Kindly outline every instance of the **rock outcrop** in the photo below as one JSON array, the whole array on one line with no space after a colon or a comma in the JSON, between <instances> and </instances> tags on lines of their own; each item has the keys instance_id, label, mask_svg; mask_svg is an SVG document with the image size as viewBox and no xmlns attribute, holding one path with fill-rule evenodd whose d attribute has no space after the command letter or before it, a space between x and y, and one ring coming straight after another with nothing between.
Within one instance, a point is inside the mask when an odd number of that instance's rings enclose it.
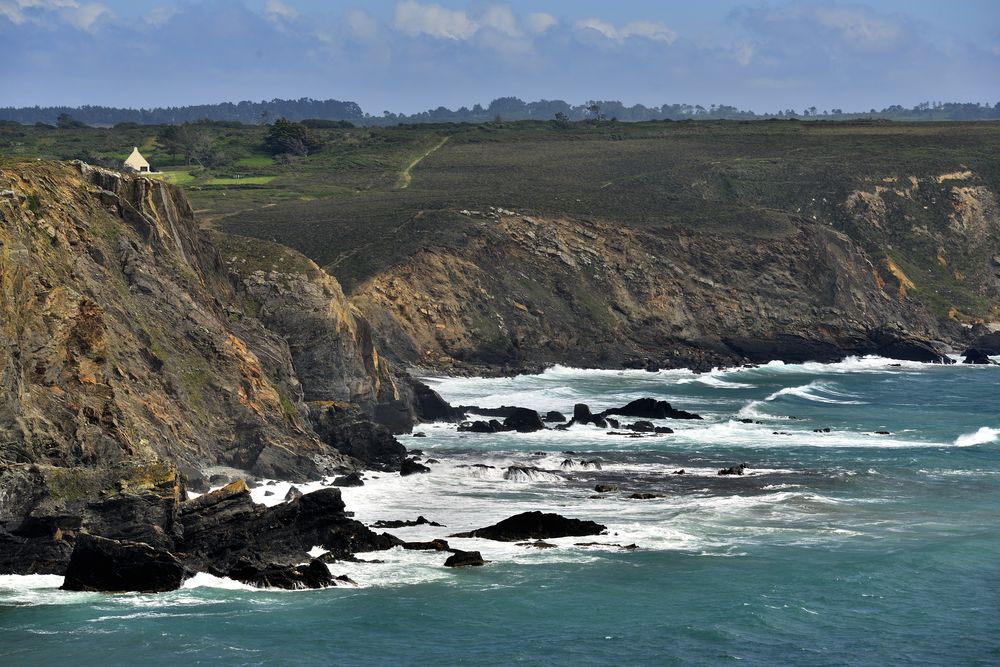
<instances>
[{"instance_id":1,"label":"rock outcrop","mask_svg":"<svg viewBox=\"0 0 1000 667\"><path fill-rule=\"evenodd\" d=\"M480 538L508 542L537 539L546 539L573 536L593 535L602 533L607 527L591 521L563 517L557 514L536 511L523 513L511 517L491 526L452 535L449 537L462 538Z\"/></svg>"}]
</instances>

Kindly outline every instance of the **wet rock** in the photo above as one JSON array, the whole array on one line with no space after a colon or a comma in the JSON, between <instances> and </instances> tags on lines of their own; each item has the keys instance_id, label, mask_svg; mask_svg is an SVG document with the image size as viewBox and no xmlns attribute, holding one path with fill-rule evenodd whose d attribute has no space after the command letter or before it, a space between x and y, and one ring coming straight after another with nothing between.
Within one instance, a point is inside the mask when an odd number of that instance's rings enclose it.
<instances>
[{"instance_id":1,"label":"wet rock","mask_svg":"<svg viewBox=\"0 0 1000 667\"><path fill-rule=\"evenodd\" d=\"M505 420L503 424L506 429L524 433L537 431L546 429L537 411L524 408L516 408Z\"/></svg>"},{"instance_id":2,"label":"wet rock","mask_svg":"<svg viewBox=\"0 0 1000 667\"><path fill-rule=\"evenodd\" d=\"M423 438L427 437L425 433L423 432L414 432L411 437L418 438Z\"/></svg>"},{"instance_id":3,"label":"wet rock","mask_svg":"<svg viewBox=\"0 0 1000 667\"><path fill-rule=\"evenodd\" d=\"M648 419L702 419L701 415L673 408L668 402L649 398L641 398L630 402L624 406L607 410L599 416L603 417L611 414Z\"/></svg>"},{"instance_id":4,"label":"wet rock","mask_svg":"<svg viewBox=\"0 0 1000 667\"><path fill-rule=\"evenodd\" d=\"M435 391L423 382L412 381L414 409L417 417L422 421L450 421L459 419L464 415L460 410L452 406Z\"/></svg>"},{"instance_id":5,"label":"wet rock","mask_svg":"<svg viewBox=\"0 0 1000 667\"><path fill-rule=\"evenodd\" d=\"M670 434L674 433L674 430L668 427L664 426L654 426L654 434Z\"/></svg>"},{"instance_id":6,"label":"wet rock","mask_svg":"<svg viewBox=\"0 0 1000 667\"><path fill-rule=\"evenodd\" d=\"M597 459L588 459L580 462L580 466L586 469L602 470L602 466L601 461Z\"/></svg>"},{"instance_id":7,"label":"wet rock","mask_svg":"<svg viewBox=\"0 0 1000 667\"><path fill-rule=\"evenodd\" d=\"M109 539L80 533L77 537L61 589L77 591L126 592L141 592L148 593L170 591L180 587L187 574L184 566L174 554L162 549L158 549L144 543Z\"/></svg>"},{"instance_id":8,"label":"wet rock","mask_svg":"<svg viewBox=\"0 0 1000 667\"><path fill-rule=\"evenodd\" d=\"M679 469L674 471L670 474L677 475L682 475L687 474L685 469Z\"/></svg>"},{"instance_id":9,"label":"wet rock","mask_svg":"<svg viewBox=\"0 0 1000 667\"><path fill-rule=\"evenodd\" d=\"M725 476L728 475L744 475L746 470L750 468L747 463L742 463L741 464L727 468L719 470L717 474Z\"/></svg>"},{"instance_id":10,"label":"wet rock","mask_svg":"<svg viewBox=\"0 0 1000 667\"><path fill-rule=\"evenodd\" d=\"M543 419L544 422L548 422L550 423L555 422L562 423L566 421L566 417L563 413L556 411L548 411Z\"/></svg>"},{"instance_id":11,"label":"wet rock","mask_svg":"<svg viewBox=\"0 0 1000 667\"><path fill-rule=\"evenodd\" d=\"M295 486L291 486L288 491L284 497L284 501L288 502L302 497L303 495L302 491Z\"/></svg>"},{"instance_id":12,"label":"wet rock","mask_svg":"<svg viewBox=\"0 0 1000 667\"><path fill-rule=\"evenodd\" d=\"M541 540L537 540L533 542L518 542L517 545L522 546L533 548L544 549L548 549L557 548L557 545L553 544Z\"/></svg>"},{"instance_id":13,"label":"wet rock","mask_svg":"<svg viewBox=\"0 0 1000 667\"><path fill-rule=\"evenodd\" d=\"M970 348L963 352L964 357L963 364L972 364L985 365L993 363L986 352L982 350L974 348Z\"/></svg>"},{"instance_id":14,"label":"wet rock","mask_svg":"<svg viewBox=\"0 0 1000 667\"><path fill-rule=\"evenodd\" d=\"M332 485L338 487L356 487L363 486L364 482L360 474L356 472L346 475L337 477L333 480Z\"/></svg>"},{"instance_id":15,"label":"wet rock","mask_svg":"<svg viewBox=\"0 0 1000 667\"><path fill-rule=\"evenodd\" d=\"M609 426L614 429L619 429L621 426L619 420L613 418L607 417L606 421Z\"/></svg>"},{"instance_id":16,"label":"wet rock","mask_svg":"<svg viewBox=\"0 0 1000 667\"><path fill-rule=\"evenodd\" d=\"M228 571L228 577L259 588L277 588L289 590L323 588L335 585L334 580L326 564L321 559L313 559L306 565L259 564L248 561L241 561Z\"/></svg>"},{"instance_id":17,"label":"wet rock","mask_svg":"<svg viewBox=\"0 0 1000 667\"><path fill-rule=\"evenodd\" d=\"M450 547L447 541L442 539L436 539L426 542L407 542L402 544L402 547L407 550L438 551L449 551Z\"/></svg>"},{"instance_id":18,"label":"wet rock","mask_svg":"<svg viewBox=\"0 0 1000 667\"><path fill-rule=\"evenodd\" d=\"M607 423L602 416L596 416L592 414L588 405L584 404L576 404L574 407L574 414L570 424L592 424L600 428L607 428Z\"/></svg>"},{"instance_id":19,"label":"wet rock","mask_svg":"<svg viewBox=\"0 0 1000 667\"><path fill-rule=\"evenodd\" d=\"M628 498L633 499L641 500L654 499L662 497L661 495L652 493L646 493L634 493L628 496Z\"/></svg>"},{"instance_id":20,"label":"wet rock","mask_svg":"<svg viewBox=\"0 0 1000 667\"><path fill-rule=\"evenodd\" d=\"M508 518L494 525L450 536L461 538L480 538L508 542L527 540L557 538L561 537L593 535L602 533L607 527L591 521L567 518L554 513L544 513L535 511L522 513Z\"/></svg>"},{"instance_id":21,"label":"wet rock","mask_svg":"<svg viewBox=\"0 0 1000 667\"><path fill-rule=\"evenodd\" d=\"M617 485L603 484L597 484L594 488L595 491L599 493L607 493L616 492L620 489Z\"/></svg>"},{"instance_id":22,"label":"wet rock","mask_svg":"<svg viewBox=\"0 0 1000 667\"><path fill-rule=\"evenodd\" d=\"M370 421L364 413L355 408L329 406L310 411L314 429L322 441L337 451L360 461L368 467L385 472L394 472L399 470L407 454L405 447L399 443L389 430L385 427Z\"/></svg>"},{"instance_id":23,"label":"wet rock","mask_svg":"<svg viewBox=\"0 0 1000 667\"><path fill-rule=\"evenodd\" d=\"M458 427L456 431L460 432L481 433L486 434L495 432L494 427L489 422L480 420L462 422Z\"/></svg>"},{"instance_id":24,"label":"wet rock","mask_svg":"<svg viewBox=\"0 0 1000 667\"><path fill-rule=\"evenodd\" d=\"M445 527L441 524L436 522L430 521L421 515L415 520L381 520L371 524L373 528L395 528L410 527L422 525L426 525L436 527Z\"/></svg>"},{"instance_id":25,"label":"wet rock","mask_svg":"<svg viewBox=\"0 0 1000 667\"><path fill-rule=\"evenodd\" d=\"M425 463L429 465L432 464L438 464L441 462L437 459L433 458L429 458L427 459L426 459Z\"/></svg>"},{"instance_id":26,"label":"wet rock","mask_svg":"<svg viewBox=\"0 0 1000 667\"><path fill-rule=\"evenodd\" d=\"M655 426L649 421L637 421L637 422L624 426L629 430L642 433L653 433Z\"/></svg>"},{"instance_id":27,"label":"wet rock","mask_svg":"<svg viewBox=\"0 0 1000 667\"><path fill-rule=\"evenodd\" d=\"M563 460L560 464L560 468L565 469L570 469L576 467L577 465L575 461L567 458Z\"/></svg>"},{"instance_id":28,"label":"wet rock","mask_svg":"<svg viewBox=\"0 0 1000 667\"><path fill-rule=\"evenodd\" d=\"M503 478L508 481L525 482L547 477L551 475L548 471L532 466L510 466L505 469Z\"/></svg>"},{"instance_id":29,"label":"wet rock","mask_svg":"<svg viewBox=\"0 0 1000 667\"><path fill-rule=\"evenodd\" d=\"M825 428L821 428L813 429L814 434L815 433L828 433L832 430L828 427L823 427Z\"/></svg>"},{"instance_id":30,"label":"wet rock","mask_svg":"<svg viewBox=\"0 0 1000 667\"><path fill-rule=\"evenodd\" d=\"M432 472L430 468L417 462L412 459L405 459L401 467L400 472L400 476L407 476L415 474L427 473Z\"/></svg>"},{"instance_id":31,"label":"wet rock","mask_svg":"<svg viewBox=\"0 0 1000 667\"><path fill-rule=\"evenodd\" d=\"M485 562L479 551L456 551L443 563L447 567L454 567L452 568L475 566L484 566Z\"/></svg>"}]
</instances>

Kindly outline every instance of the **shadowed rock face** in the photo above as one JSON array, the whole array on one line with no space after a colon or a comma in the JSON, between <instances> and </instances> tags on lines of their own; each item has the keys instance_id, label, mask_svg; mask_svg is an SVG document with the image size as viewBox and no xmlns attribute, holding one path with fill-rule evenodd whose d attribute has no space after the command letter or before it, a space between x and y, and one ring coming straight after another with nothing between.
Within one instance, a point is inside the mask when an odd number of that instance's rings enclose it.
<instances>
[{"instance_id":1,"label":"shadowed rock face","mask_svg":"<svg viewBox=\"0 0 1000 667\"><path fill-rule=\"evenodd\" d=\"M115 592L162 592L178 589L187 574L181 561L173 554L163 549L158 549L144 543L109 539L83 534L78 537L62 586L63 590Z\"/></svg>"}]
</instances>

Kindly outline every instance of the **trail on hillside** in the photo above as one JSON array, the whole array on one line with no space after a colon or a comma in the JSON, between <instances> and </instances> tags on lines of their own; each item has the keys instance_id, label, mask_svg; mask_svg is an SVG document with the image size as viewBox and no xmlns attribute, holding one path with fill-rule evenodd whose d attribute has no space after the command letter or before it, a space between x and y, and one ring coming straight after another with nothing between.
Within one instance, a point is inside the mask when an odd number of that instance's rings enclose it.
<instances>
[{"instance_id":1,"label":"trail on hillside","mask_svg":"<svg viewBox=\"0 0 1000 667\"><path fill-rule=\"evenodd\" d=\"M408 187L412 180L412 171L420 162L439 149L451 138L446 136L437 144L421 155L416 158L400 173L400 177L396 187L399 189L404 189Z\"/></svg>"}]
</instances>

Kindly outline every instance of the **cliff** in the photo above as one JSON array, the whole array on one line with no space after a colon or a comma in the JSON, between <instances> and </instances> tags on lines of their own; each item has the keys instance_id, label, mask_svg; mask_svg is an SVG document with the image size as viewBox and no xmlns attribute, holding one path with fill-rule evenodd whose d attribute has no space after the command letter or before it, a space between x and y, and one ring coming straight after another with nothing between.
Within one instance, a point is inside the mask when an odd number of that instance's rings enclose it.
<instances>
[{"instance_id":1,"label":"cliff","mask_svg":"<svg viewBox=\"0 0 1000 667\"><path fill-rule=\"evenodd\" d=\"M467 211L464 242L422 249L361 285L352 298L400 362L453 370L470 367L527 366L553 362L582 366L654 365L703 367L773 359L830 361L851 354L873 354L932 361L965 335L958 321L936 315L911 281L888 255L878 256L843 232L796 216L784 216L785 232L768 237L717 233L680 226L643 229L603 221L527 215L499 209L482 213ZM954 224L988 226L965 237L965 246L996 234L997 218L969 212L971 206L956 202ZM998 284L985 257L977 279L984 299L998 299ZM963 244L950 243L956 255Z\"/></svg>"},{"instance_id":2,"label":"cliff","mask_svg":"<svg viewBox=\"0 0 1000 667\"><path fill-rule=\"evenodd\" d=\"M192 211L179 190L160 182L76 164L37 162L6 163L0 173L0 461L60 466L109 466L121 461L162 459L178 463L190 477L213 466L228 466L264 476L304 478L359 465L321 441L313 431L304 399L327 392L307 363L304 387L285 338L287 326L271 330L252 314L257 308L242 282L233 278L216 249L197 227ZM336 398L374 400L379 395L377 351L370 345L363 355L338 348L325 351L327 367L338 369ZM311 283L301 283L309 307L346 314L348 307L333 279L322 279L314 292ZM291 316L263 307L271 324ZM307 341L292 339L300 359ZM340 326L355 326L342 317Z\"/></svg>"}]
</instances>

